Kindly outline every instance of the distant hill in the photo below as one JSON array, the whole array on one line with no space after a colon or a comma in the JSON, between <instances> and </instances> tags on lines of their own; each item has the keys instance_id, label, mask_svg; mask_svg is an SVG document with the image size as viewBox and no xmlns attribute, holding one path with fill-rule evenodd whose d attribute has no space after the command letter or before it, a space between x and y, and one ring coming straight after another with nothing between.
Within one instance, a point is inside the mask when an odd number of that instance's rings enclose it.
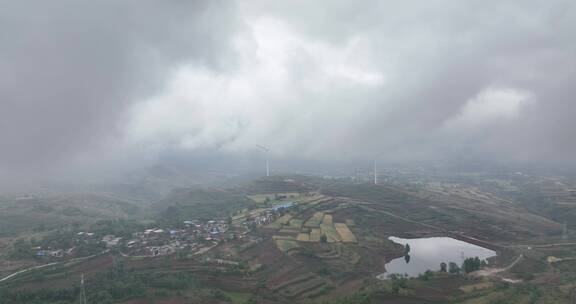
<instances>
[{"instance_id":1,"label":"distant hill","mask_svg":"<svg viewBox=\"0 0 576 304\"><path fill-rule=\"evenodd\" d=\"M246 184L242 187L242 190L250 194L273 193L303 192L311 191L313 188L304 183L301 178L295 178L283 177L279 176L277 177L269 177L258 179Z\"/></svg>"},{"instance_id":2,"label":"distant hill","mask_svg":"<svg viewBox=\"0 0 576 304\"><path fill-rule=\"evenodd\" d=\"M150 210L159 221L177 222L192 219L210 219L218 217L225 217L237 210L248 207L253 202L240 193L227 190L199 188L179 188L174 190L165 198L150 206Z\"/></svg>"},{"instance_id":3,"label":"distant hill","mask_svg":"<svg viewBox=\"0 0 576 304\"><path fill-rule=\"evenodd\" d=\"M89 224L101 219L129 218L139 214L141 207L139 202L124 198L119 196L102 193L54 193L43 195L32 195L17 197L0 197L0 235L10 235L29 230L44 231L75 223L80 225Z\"/></svg>"}]
</instances>

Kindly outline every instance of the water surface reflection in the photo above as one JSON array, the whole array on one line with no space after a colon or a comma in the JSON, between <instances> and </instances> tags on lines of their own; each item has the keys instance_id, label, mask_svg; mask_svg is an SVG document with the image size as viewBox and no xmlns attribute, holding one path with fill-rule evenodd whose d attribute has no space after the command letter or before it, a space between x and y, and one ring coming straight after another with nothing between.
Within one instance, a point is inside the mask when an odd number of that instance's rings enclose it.
<instances>
[{"instance_id":1,"label":"water surface reflection","mask_svg":"<svg viewBox=\"0 0 576 304\"><path fill-rule=\"evenodd\" d=\"M453 262L460 266L467 257L478 257L482 260L496 255L495 251L449 237L434 237L426 238L406 239L395 237L389 237L389 240L402 245L409 244L410 250L409 257L406 256L394 259L385 265L386 272L378 275L378 278L385 279L391 274L406 274L410 277L415 277L423 273L427 270L438 271L442 262L447 264Z\"/></svg>"}]
</instances>

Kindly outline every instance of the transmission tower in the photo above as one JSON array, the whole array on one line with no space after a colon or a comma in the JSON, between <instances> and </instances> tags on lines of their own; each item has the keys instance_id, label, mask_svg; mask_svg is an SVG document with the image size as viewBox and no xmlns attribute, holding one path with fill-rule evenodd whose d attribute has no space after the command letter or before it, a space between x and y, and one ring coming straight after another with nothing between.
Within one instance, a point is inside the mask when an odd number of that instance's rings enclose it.
<instances>
[{"instance_id":1,"label":"transmission tower","mask_svg":"<svg viewBox=\"0 0 576 304\"><path fill-rule=\"evenodd\" d=\"M84 283L84 274L81 275L80 288L80 304L87 304L87 300Z\"/></svg>"}]
</instances>

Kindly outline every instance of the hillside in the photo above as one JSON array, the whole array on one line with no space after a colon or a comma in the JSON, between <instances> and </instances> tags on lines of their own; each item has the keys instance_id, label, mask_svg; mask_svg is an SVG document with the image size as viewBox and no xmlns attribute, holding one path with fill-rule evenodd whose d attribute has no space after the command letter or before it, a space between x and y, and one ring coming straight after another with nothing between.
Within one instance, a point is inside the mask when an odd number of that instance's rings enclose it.
<instances>
[{"instance_id":1,"label":"hillside","mask_svg":"<svg viewBox=\"0 0 576 304\"><path fill-rule=\"evenodd\" d=\"M230 191L217 189L193 188L180 188L174 190L165 198L150 206L150 211L159 221L166 222L176 222L193 219L209 219L217 217L225 217L237 210L248 207L252 202L244 196L238 193Z\"/></svg>"},{"instance_id":2,"label":"hillside","mask_svg":"<svg viewBox=\"0 0 576 304\"><path fill-rule=\"evenodd\" d=\"M246 184L241 189L246 192L251 194L268 193L279 193L302 192L312 191L314 187L312 187L304 183L301 178L297 179L288 178L286 177L279 176L277 177L267 177L258 179Z\"/></svg>"},{"instance_id":3,"label":"hillside","mask_svg":"<svg viewBox=\"0 0 576 304\"><path fill-rule=\"evenodd\" d=\"M0 235L8 235L32 229L38 231L53 229L68 224L88 224L103 218L125 218L138 215L141 209L141 203L117 196L101 193L59 193L43 195L14 197L0 197Z\"/></svg>"}]
</instances>

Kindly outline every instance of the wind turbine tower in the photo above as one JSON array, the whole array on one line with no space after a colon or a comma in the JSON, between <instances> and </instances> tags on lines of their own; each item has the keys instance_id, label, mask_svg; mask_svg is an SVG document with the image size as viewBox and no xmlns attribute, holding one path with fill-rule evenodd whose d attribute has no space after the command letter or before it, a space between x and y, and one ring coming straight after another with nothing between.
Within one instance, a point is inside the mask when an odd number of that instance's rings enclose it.
<instances>
[{"instance_id":1,"label":"wind turbine tower","mask_svg":"<svg viewBox=\"0 0 576 304\"><path fill-rule=\"evenodd\" d=\"M374 169L374 184L377 185L378 183L378 175L377 164L378 158L384 155L385 154L380 154L376 156L375 155L373 166L374 166L373 171Z\"/></svg>"},{"instance_id":2,"label":"wind turbine tower","mask_svg":"<svg viewBox=\"0 0 576 304\"><path fill-rule=\"evenodd\" d=\"M257 147L265 151L266 155L266 161L265 159L266 165L266 176L269 177L270 175L269 155L269 148L259 145L257 145Z\"/></svg>"},{"instance_id":3,"label":"wind turbine tower","mask_svg":"<svg viewBox=\"0 0 576 304\"><path fill-rule=\"evenodd\" d=\"M374 163L374 184L376 185L378 184L378 180L377 165L377 161L375 158Z\"/></svg>"}]
</instances>

